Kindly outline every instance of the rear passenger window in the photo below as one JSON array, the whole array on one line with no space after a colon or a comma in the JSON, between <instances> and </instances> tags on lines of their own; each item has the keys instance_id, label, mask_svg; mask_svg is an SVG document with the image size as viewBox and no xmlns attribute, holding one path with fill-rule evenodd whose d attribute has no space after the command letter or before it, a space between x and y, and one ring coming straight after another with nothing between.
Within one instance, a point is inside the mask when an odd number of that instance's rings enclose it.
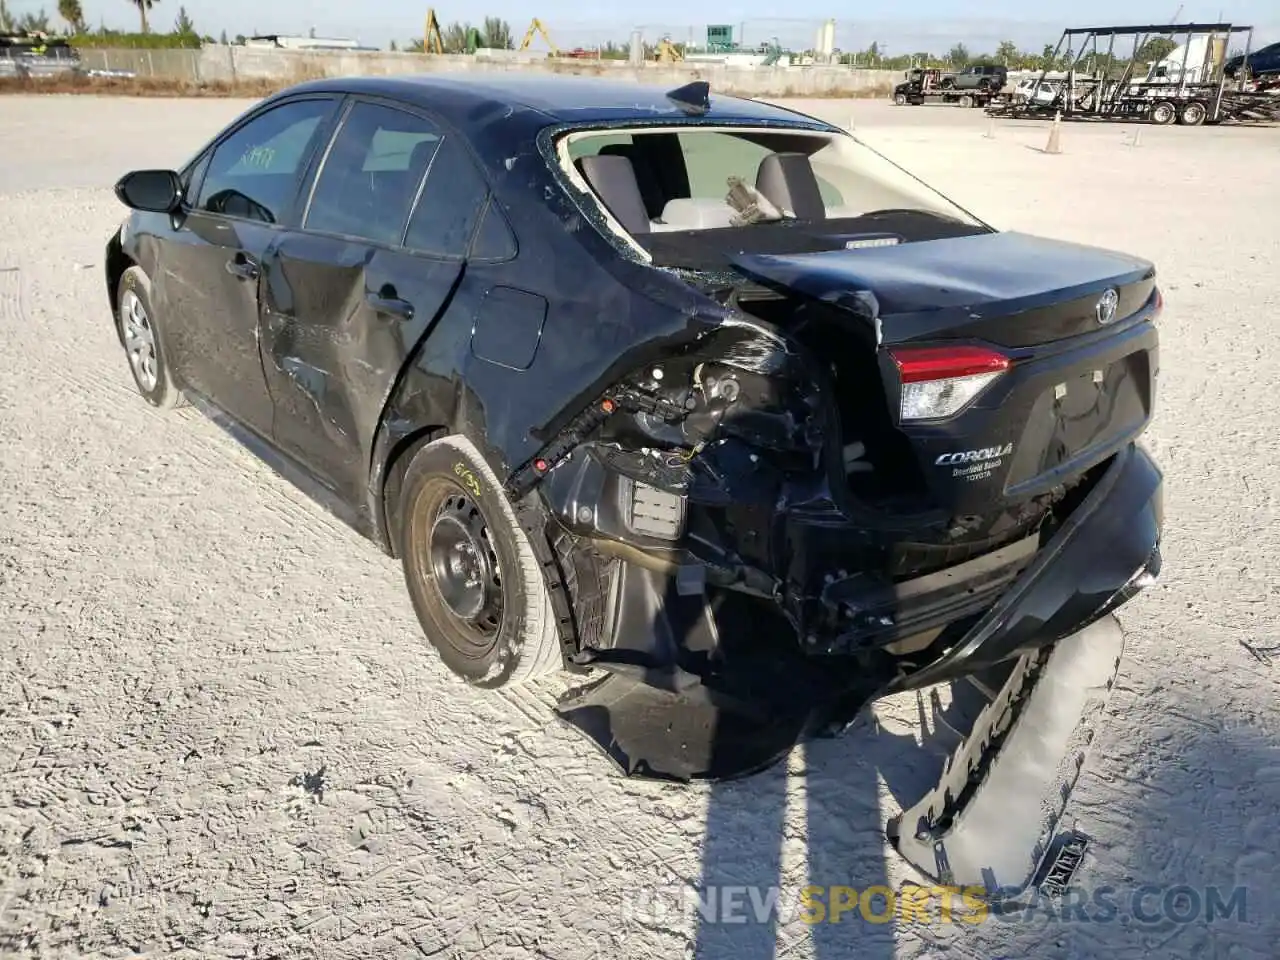
<instances>
[{"instance_id":1,"label":"rear passenger window","mask_svg":"<svg viewBox=\"0 0 1280 960\"><path fill-rule=\"evenodd\" d=\"M440 130L430 121L398 109L375 104L357 103L347 116L319 173L303 229L355 237L387 245L399 245L418 186L441 142Z\"/></svg>"},{"instance_id":2,"label":"rear passenger window","mask_svg":"<svg viewBox=\"0 0 1280 960\"><path fill-rule=\"evenodd\" d=\"M406 247L420 252L446 256L465 256L478 217L484 212L488 187L464 147L453 137L446 137L433 162L420 198L412 216L406 238Z\"/></svg>"}]
</instances>

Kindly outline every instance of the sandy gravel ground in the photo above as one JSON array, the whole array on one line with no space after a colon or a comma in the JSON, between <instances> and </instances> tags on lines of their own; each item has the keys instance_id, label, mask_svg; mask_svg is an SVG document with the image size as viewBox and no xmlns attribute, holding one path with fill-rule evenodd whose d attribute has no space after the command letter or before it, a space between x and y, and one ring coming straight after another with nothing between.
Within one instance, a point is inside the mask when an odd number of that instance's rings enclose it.
<instances>
[{"instance_id":1,"label":"sandy gravel ground","mask_svg":"<svg viewBox=\"0 0 1280 960\"><path fill-rule=\"evenodd\" d=\"M137 398L107 317L101 246L123 213L108 187L126 168L177 163L246 103L4 98L0 103L0 537L0 955L6 956L417 957L847 957L1274 957L1280 926L1280 659L1266 664L1245 649L1280 644L1280 474L1274 468L1280 272L1278 130L1145 129L1137 148L1126 126L1066 126L1061 156L1043 155L1044 125L1001 123L992 139L978 111L819 102L809 106L844 122L996 224L1131 250L1157 261L1167 290L1159 411L1149 442L1167 471L1167 559L1162 583L1123 611L1130 638L1118 691L1074 802L1097 837L1077 880L1093 888L1186 884L1202 905L1207 887L1247 887L1245 916L1211 922L1184 901L1191 923L865 923L849 913L841 924L707 924L691 914L637 915L627 899L646 885L760 885L897 885L909 875L880 839L883 822L932 762L915 697L883 706L843 738L809 747L788 766L726 788L628 784L545 709L553 690L480 696L453 682L420 639L397 565L331 519L193 410L158 415Z\"/></svg>"}]
</instances>

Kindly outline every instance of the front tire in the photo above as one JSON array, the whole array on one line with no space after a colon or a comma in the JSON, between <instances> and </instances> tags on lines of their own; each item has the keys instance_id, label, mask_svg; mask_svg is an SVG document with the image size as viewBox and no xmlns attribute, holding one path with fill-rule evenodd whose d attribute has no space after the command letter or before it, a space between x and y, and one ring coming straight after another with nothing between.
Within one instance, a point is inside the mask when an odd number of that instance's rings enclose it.
<instances>
[{"instance_id":1,"label":"front tire","mask_svg":"<svg viewBox=\"0 0 1280 960\"><path fill-rule=\"evenodd\" d=\"M403 481L401 497L400 551L408 592L423 631L449 669L474 687L492 688L525 682L557 671L563 664L555 616L540 566L496 475L470 441L454 434L425 445L412 459Z\"/></svg>"},{"instance_id":2,"label":"front tire","mask_svg":"<svg viewBox=\"0 0 1280 960\"><path fill-rule=\"evenodd\" d=\"M151 286L149 278L142 268L134 265L124 271L117 289L117 331L125 352L136 387L144 399L153 406L163 410L173 409L183 403L183 396L176 384L168 367L151 299Z\"/></svg>"}]
</instances>

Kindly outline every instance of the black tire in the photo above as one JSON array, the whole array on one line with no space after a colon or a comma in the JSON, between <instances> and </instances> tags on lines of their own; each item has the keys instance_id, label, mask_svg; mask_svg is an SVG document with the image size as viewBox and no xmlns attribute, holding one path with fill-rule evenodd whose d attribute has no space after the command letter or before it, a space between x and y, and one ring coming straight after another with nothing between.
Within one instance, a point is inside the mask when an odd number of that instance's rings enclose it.
<instances>
[{"instance_id":1,"label":"black tire","mask_svg":"<svg viewBox=\"0 0 1280 960\"><path fill-rule=\"evenodd\" d=\"M1196 101L1191 101L1182 106L1178 119L1180 124L1191 126L1198 126L1205 122L1207 115L1207 109L1203 103Z\"/></svg>"},{"instance_id":2,"label":"black tire","mask_svg":"<svg viewBox=\"0 0 1280 960\"><path fill-rule=\"evenodd\" d=\"M907 104L907 95L904 93L894 93L893 100L894 104L899 106Z\"/></svg>"},{"instance_id":3,"label":"black tire","mask_svg":"<svg viewBox=\"0 0 1280 960\"><path fill-rule=\"evenodd\" d=\"M1152 122L1158 125L1167 125L1173 123L1177 118L1178 114L1175 105L1169 101L1161 101L1153 105L1150 116Z\"/></svg>"},{"instance_id":4,"label":"black tire","mask_svg":"<svg viewBox=\"0 0 1280 960\"><path fill-rule=\"evenodd\" d=\"M162 333L152 305L150 279L142 269L135 265L125 269L117 288L116 328L138 392L151 405L163 410L173 409L184 404L185 400L167 365Z\"/></svg>"},{"instance_id":5,"label":"black tire","mask_svg":"<svg viewBox=\"0 0 1280 960\"><path fill-rule=\"evenodd\" d=\"M553 673L563 666L555 615L539 564L497 477L470 441L456 434L429 443L414 455L401 486L399 548L409 596L426 637L451 671L475 687L493 688L520 683Z\"/></svg>"},{"instance_id":6,"label":"black tire","mask_svg":"<svg viewBox=\"0 0 1280 960\"><path fill-rule=\"evenodd\" d=\"M974 97L968 94L960 95L959 102L959 106L962 108L972 108L974 105Z\"/></svg>"}]
</instances>

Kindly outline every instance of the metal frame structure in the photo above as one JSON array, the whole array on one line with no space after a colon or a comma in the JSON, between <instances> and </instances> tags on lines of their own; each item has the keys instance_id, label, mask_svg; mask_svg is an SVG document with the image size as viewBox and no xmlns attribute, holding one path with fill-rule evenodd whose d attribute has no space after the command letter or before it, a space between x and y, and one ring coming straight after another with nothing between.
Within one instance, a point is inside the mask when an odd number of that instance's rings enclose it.
<instances>
[{"instance_id":1,"label":"metal frame structure","mask_svg":"<svg viewBox=\"0 0 1280 960\"><path fill-rule=\"evenodd\" d=\"M1226 49L1233 35L1246 34L1244 56L1250 53L1254 27L1223 23L1186 23L1125 26L1074 28L1065 30L1053 52L1052 65L1066 59L1066 69L1051 72L1066 73L1051 100L1044 102L1032 98L1021 104L1004 95L986 107L989 114L1007 116L1060 116L1064 119L1141 120L1164 124L1176 121L1189 125L1236 120L1280 120L1280 104L1271 96L1246 91L1247 71L1230 83L1225 75ZM1176 83L1134 79L1133 73L1140 51L1150 40L1164 37L1183 47L1183 60ZM1124 67L1115 73L1117 39L1133 38L1132 50ZM1198 37L1208 37L1207 49L1200 63L1191 63L1191 40ZM1036 82L1037 91L1051 71L1046 64ZM1224 55L1214 58L1214 46L1221 41ZM1189 68L1198 75L1195 81L1187 81Z\"/></svg>"}]
</instances>

